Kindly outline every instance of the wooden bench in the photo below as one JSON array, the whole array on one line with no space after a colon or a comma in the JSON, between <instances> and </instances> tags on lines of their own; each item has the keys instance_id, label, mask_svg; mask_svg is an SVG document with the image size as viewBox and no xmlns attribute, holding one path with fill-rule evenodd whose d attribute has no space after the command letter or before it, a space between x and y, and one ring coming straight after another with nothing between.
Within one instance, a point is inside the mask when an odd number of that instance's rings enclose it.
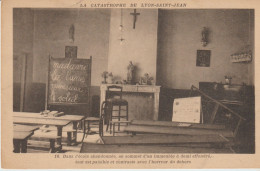
<instances>
[{"instance_id":1,"label":"wooden bench","mask_svg":"<svg viewBox=\"0 0 260 171\"><path fill-rule=\"evenodd\" d=\"M37 141L48 141L49 143L49 147L47 147L50 153L54 153L60 151L61 151L62 147L62 145L61 144L57 144L56 142L61 141L61 136L54 135L49 133L37 133L31 137L30 140ZM36 146L38 147L33 146L29 146L29 147L34 149L45 148L45 147Z\"/></svg>"},{"instance_id":2,"label":"wooden bench","mask_svg":"<svg viewBox=\"0 0 260 171\"><path fill-rule=\"evenodd\" d=\"M17 153L27 153L27 142L28 138L30 138L33 134L33 132L32 131L26 132L28 131L13 131L13 139L14 151L12 152Z\"/></svg>"},{"instance_id":3,"label":"wooden bench","mask_svg":"<svg viewBox=\"0 0 260 171\"><path fill-rule=\"evenodd\" d=\"M198 129L225 129L225 125L213 124L207 124L191 123L182 123L178 122L164 121L157 121L141 120L132 120L131 123L131 125L135 125L150 126L155 126L172 127L186 127ZM184 126L187 125L189 126Z\"/></svg>"},{"instance_id":4,"label":"wooden bench","mask_svg":"<svg viewBox=\"0 0 260 171\"><path fill-rule=\"evenodd\" d=\"M67 145L69 146L77 144L76 143L77 137L78 136L74 134L77 134L77 129L74 129L70 127L64 126L62 132L65 133L63 132L67 133L67 138L66 140L63 136L62 141L67 141ZM52 131L52 132L57 130L55 129L57 128L52 127L48 127L46 128L41 128L41 130Z\"/></svg>"}]
</instances>

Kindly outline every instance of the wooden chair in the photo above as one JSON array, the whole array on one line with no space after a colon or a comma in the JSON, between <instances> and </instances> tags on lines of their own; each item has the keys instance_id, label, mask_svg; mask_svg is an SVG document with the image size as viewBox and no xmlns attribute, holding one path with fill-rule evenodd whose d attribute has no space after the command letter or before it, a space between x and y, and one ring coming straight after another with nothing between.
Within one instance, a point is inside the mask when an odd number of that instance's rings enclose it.
<instances>
[{"instance_id":1,"label":"wooden chair","mask_svg":"<svg viewBox=\"0 0 260 171\"><path fill-rule=\"evenodd\" d=\"M112 120L115 119L119 122L117 122L118 126L118 131L120 131L120 124L121 119L125 119L123 120L128 121L128 102L124 99L122 99L122 88L121 86L111 85L113 86L108 86L106 93L106 101L105 99L106 108L105 113L107 121L108 122L107 125L106 131L108 131L108 127L110 127L110 133L111 135ZM126 115L122 115L122 111L125 111ZM117 115L114 115L114 111L117 111ZM114 107L118 107L118 109L114 109ZM126 108L121 108L124 107Z\"/></svg>"},{"instance_id":2,"label":"wooden chair","mask_svg":"<svg viewBox=\"0 0 260 171\"><path fill-rule=\"evenodd\" d=\"M103 136L103 128L104 114L106 103L107 102L103 102L102 105L100 117L87 117L82 121L84 121L83 126L83 132L82 143L87 133L88 134L90 132L91 128L91 126L96 125L98 125L99 131L100 132L98 132L101 137ZM86 125L87 123L87 127Z\"/></svg>"}]
</instances>

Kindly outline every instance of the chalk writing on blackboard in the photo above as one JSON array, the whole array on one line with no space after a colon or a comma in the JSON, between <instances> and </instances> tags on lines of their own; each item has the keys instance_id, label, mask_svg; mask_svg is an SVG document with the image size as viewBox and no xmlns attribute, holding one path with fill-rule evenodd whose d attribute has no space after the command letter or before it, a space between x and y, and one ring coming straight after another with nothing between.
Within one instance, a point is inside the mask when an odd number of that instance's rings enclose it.
<instances>
[{"instance_id":1,"label":"chalk writing on blackboard","mask_svg":"<svg viewBox=\"0 0 260 171\"><path fill-rule=\"evenodd\" d=\"M49 79L49 86L48 103L50 104L54 103L57 104L74 104L87 103L88 101L90 83L91 67L91 59L82 59L62 58L50 58Z\"/></svg>"}]
</instances>

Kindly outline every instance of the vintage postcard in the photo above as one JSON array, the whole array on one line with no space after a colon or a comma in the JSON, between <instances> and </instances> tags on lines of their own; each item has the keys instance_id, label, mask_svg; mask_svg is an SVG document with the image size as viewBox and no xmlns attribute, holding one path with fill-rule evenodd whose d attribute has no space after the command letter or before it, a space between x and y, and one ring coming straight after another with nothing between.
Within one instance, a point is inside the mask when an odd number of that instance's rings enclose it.
<instances>
[{"instance_id":1,"label":"vintage postcard","mask_svg":"<svg viewBox=\"0 0 260 171\"><path fill-rule=\"evenodd\" d=\"M108 1L94 0L22 0L2 0L2 58L1 93L2 134L1 145L2 167L12 169L164 169L187 168L259 168L259 105L259 68L259 35L260 3L256 0L190 0L151 0L143 1L127 0L123 1L117 0Z\"/></svg>"}]
</instances>

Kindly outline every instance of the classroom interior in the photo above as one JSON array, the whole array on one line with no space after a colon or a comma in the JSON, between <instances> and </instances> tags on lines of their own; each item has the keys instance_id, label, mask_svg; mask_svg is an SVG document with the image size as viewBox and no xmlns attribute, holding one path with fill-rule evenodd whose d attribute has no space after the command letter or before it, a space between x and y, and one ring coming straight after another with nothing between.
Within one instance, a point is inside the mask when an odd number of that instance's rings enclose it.
<instances>
[{"instance_id":1,"label":"classroom interior","mask_svg":"<svg viewBox=\"0 0 260 171\"><path fill-rule=\"evenodd\" d=\"M255 153L255 104L254 79L255 75L254 36L254 10L250 9L121 9L113 8L109 9L37 8L13 8L13 90L14 152L41 153L55 152L60 153L236 153ZM76 97L87 99L82 103L77 103L77 99L68 103L66 98L55 103L51 103L50 90L56 82L52 80L50 68L56 65L50 65L52 59L67 61L84 66L84 61L88 63L89 69L84 77L87 81L85 94L81 93ZM191 121L191 117L184 107L177 110L178 100L187 100L187 110L195 97L199 97L199 104L191 106L199 111L195 122ZM73 90L65 90L61 92L66 96L73 94ZM113 93L119 96L120 102L114 104ZM176 120L174 113L184 112ZM122 110L121 117L118 117L118 110ZM58 88L52 89L55 93L59 93ZM108 90L111 86L118 91ZM50 111L59 111L52 115ZM61 80L66 79L66 73Z\"/></svg>"}]
</instances>

